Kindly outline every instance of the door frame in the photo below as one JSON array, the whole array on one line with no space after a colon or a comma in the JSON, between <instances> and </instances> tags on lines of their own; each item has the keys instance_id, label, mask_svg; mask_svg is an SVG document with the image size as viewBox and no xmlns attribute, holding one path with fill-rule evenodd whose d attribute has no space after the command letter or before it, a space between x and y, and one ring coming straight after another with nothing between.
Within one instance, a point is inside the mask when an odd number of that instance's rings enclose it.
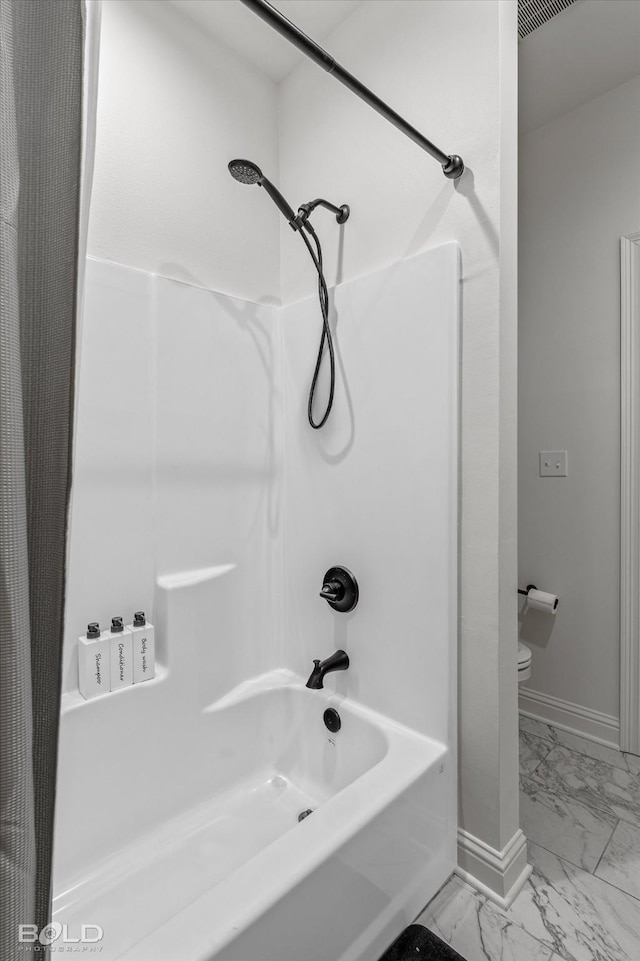
<instances>
[{"instance_id":1,"label":"door frame","mask_svg":"<svg viewBox=\"0 0 640 961\"><path fill-rule=\"evenodd\" d=\"M620 692L620 749L640 755L640 438L638 433L640 428L640 232L621 237L621 498L620 547L621 551Z\"/></svg>"}]
</instances>

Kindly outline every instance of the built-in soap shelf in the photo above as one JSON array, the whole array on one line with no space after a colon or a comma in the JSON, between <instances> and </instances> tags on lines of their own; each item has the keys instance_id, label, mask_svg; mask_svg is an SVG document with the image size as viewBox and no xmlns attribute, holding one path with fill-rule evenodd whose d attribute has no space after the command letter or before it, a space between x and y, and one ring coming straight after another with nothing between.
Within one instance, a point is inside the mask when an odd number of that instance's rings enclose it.
<instances>
[{"instance_id":1,"label":"built-in soap shelf","mask_svg":"<svg viewBox=\"0 0 640 961\"><path fill-rule=\"evenodd\" d=\"M169 675L169 668L156 662L155 676L143 684L133 685L87 699L82 696L78 689L69 690L63 693L61 701L61 713L64 714L82 708L87 708L93 705L102 705L114 698L140 697L142 691L146 691L148 696L152 690L165 681Z\"/></svg>"},{"instance_id":2,"label":"built-in soap shelf","mask_svg":"<svg viewBox=\"0 0 640 961\"><path fill-rule=\"evenodd\" d=\"M126 689L152 680L156 673L154 626L148 623L143 611L137 611L130 624L125 626L123 616L112 617L110 630L101 630L98 622L89 623L86 634L78 638L78 690L83 699L88 700Z\"/></svg>"}]
</instances>

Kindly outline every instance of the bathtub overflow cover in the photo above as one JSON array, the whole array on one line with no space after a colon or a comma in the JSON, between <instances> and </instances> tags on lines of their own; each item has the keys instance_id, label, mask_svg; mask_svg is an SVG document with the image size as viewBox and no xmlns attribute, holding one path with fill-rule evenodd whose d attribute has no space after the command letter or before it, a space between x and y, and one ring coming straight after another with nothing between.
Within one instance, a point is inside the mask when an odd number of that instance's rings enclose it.
<instances>
[{"instance_id":1,"label":"bathtub overflow cover","mask_svg":"<svg viewBox=\"0 0 640 961\"><path fill-rule=\"evenodd\" d=\"M337 711L332 708L328 708L323 715L324 724L330 732L335 733L339 731L341 727L341 720Z\"/></svg>"}]
</instances>

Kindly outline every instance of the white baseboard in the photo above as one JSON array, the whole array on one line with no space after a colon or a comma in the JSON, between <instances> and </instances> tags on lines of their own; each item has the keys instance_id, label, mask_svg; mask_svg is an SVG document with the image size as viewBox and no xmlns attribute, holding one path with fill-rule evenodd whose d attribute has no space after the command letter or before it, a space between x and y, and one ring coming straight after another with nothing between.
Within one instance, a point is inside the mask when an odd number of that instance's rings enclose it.
<instances>
[{"instance_id":1,"label":"white baseboard","mask_svg":"<svg viewBox=\"0 0 640 961\"><path fill-rule=\"evenodd\" d=\"M502 851L498 851L459 827L458 832L458 866L455 871L460 877L502 908L508 909L531 873L531 867L527 862L526 837L519 828Z\"/></svg>"},{"instance_id":2,"label":"white baseboard","mask_svg":"<svg viewBox=\"0 0 640 961\"><path fill-rule=\"evenodd\" d=\"M556 697L522 687L519 691L519 712L559 728L613 748L619 749L620 728L619 719L613 716L607 715Z\"/></svg>"}]
</instances>

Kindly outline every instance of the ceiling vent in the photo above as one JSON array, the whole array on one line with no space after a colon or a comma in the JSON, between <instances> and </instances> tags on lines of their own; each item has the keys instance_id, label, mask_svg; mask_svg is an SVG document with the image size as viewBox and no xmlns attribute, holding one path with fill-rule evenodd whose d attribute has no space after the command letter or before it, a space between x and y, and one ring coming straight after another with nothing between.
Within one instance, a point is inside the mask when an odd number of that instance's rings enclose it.
<instances>
[{"instance_id":1,"label":"ceiling vent","mask_svg":"<svg viewBox=\"0 0 640 961\"><path fill-rule=\"evenodd\" d=\"M521 40L536 29L573 4L577 0L518 0L518 33Z\"/></svg>"}]
</instances>

